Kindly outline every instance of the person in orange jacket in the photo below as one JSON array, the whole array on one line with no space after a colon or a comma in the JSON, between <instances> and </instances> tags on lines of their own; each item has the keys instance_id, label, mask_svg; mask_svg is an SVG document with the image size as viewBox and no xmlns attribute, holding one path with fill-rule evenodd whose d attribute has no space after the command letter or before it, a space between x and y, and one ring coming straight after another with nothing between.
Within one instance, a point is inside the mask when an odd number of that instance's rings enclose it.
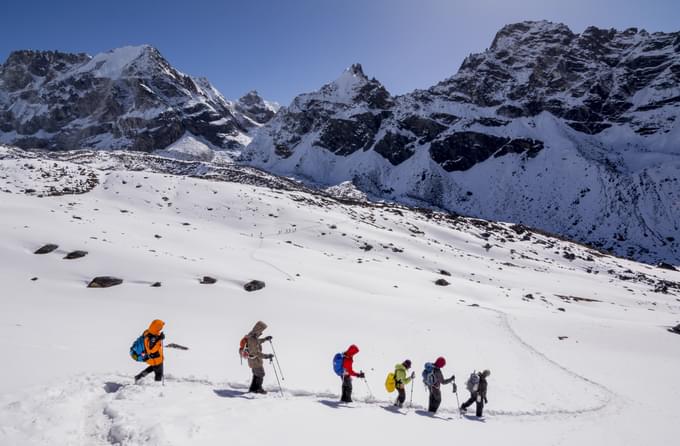
<instances>
[{"instance_id":1,"label":"person in orange jacket","mask_svg":"<svg viewBox=\"0 0 680 446\"><path fill-rule=\"evenodd\" d=\"M155 377L155 381L161 381L163 378L163 363L164 359L163 352L163 341L165 337L162 332L165 323L161 320L156 319L152 321L148 329L143 333L145 350L146 354L148 358L146 362L149 366L137 375L135 377L135 382L137 382L150 373L154 371Z\"/></svg>"}]
</instances>

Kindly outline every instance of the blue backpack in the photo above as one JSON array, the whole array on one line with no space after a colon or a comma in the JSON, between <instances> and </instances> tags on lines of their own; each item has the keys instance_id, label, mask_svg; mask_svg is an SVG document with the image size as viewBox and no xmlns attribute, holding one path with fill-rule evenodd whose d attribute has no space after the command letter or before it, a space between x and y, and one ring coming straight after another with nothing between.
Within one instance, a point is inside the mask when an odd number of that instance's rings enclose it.
<instances>
[{"instance_id":1,"label":"blue backpack","mask_svg":"<svg viewBox=\"0 0 680 446\"><path fill-rule=\"evenodd\" d=\"M425 363L424 369L422 373L422 378L425 385L429 387L433 385L434 383L434 364L430 362L426 362L428 363Z\"/></svg>"},{"instance_id":2,"label":"blue backpack","mask_svg":"<svg viewBox=\"0 0 680 446\"><path fill-rule=\"evenodd\" d=\"M147 360L148 358L145 347L144 342L144 335L141 335L135 340L130 349L130 356L136 361L143 362Z\"/></svg>"},{"instance_id":3,"label":"blue backpack","mask_svg":"<svg viewBox=\"0 0 680 446\"><path fill-rule=\"evenodd\" d=\"M341 378L344 374L344 369L343 365L344 359L344 354L342 353L337 353L333 358L333 369L336 375L340 376Z\"/></svg>"}]
</instances>

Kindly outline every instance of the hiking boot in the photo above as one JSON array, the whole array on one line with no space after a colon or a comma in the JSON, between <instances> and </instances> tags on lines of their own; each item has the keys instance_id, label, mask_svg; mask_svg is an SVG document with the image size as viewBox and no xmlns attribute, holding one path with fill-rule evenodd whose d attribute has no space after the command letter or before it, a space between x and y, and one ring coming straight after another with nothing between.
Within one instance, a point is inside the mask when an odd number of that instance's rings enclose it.
<instances>
[{"instance_id":1,"label":"hiking boot","mask_svg":"<svg viewBox=\"0 0 680 446\"><path fill-rule=\"evenodd\" d=\"M467 410L465 407L461 406L460 408L460 412L461 414L465 414Z\"/></svg>"},{"instance_id":2,"label":"hiking boot","mask_svg":"<svg viewBox=\"0 0 680 446\"><path fill-rule=\"evenodd\" d=\"M262 388L259 388L254 390L254 393L261 394L267 394L267 391Z\"/></svg>"}]
</instances>

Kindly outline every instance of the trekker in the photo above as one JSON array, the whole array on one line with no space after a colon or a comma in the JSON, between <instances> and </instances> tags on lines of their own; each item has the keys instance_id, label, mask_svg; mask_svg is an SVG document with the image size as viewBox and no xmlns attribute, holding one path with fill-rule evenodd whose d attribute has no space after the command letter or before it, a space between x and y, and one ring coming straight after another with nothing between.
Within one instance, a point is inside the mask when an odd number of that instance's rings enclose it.
<instances>
[{"instance_id":1,"label":"trekker","mask_svg":"<svg viewBox=\"0 0 680 446\"><path fill-rule=\"evenodd\" d=\"M270 359L274 356L270 354L263 354L261 344L272 339L271 335L262 338L263 331L267 328L267 324L259 320L250 332L246 336L247 356L248 366L251 367L253 378L248 392L263 394L267 393L262 386L265 374L263 359Z\"/></svg>"},{"instance_id":2,"label":"trekker","mask_svg":"<svg viewBox=\"0 0 680 446\"><path fill-rule=\"evenodd\" d=\"M452 375L449 379L444 379L441 369L446 365L446 361L444 357L438 357L434 363L434 366L432 372L432 384L428 387L430 392L428 412L435 414L441 403L441 385L449 384L455 380L455 375Z\"/></svg>"},{"instance_id":3,"label":"trekker","mask_svg":"<svg viewBox=\"0 0 680 446\"><path fill-rule=\"evenodd\" d=\"M402 408L406 398L406 392L405 388L415 377L415 372L412 372L410 376L406 373L411 367L411 361L408 359L402 363L395 365L395 370L394 374L395 380L395 387L398 392L398 397L395 403L395 406Z\"/></svg>"},{"instance_id":4,"label":"trekker","mask_svg":"<svg viewBox=\"0 0 680 446\"><path fill-rule=\"evenodd\" d=\"M364 378L366 376L362 370L358 373L353 370L353 357L359 352L359 348L356 345L352 344L343 355L343 372L342 391L341 402L352 403L352 377Z\"/></svg>"},{"instance_id":5,"label":"trekker","mask_svg":"<svg viewBox=\"0 0 680 446\"><path fill-rule=\"evenodd\" d=\"M164 321L156 319L150 324L148 329L144 331L143 335L145 352L147 356L146 362L149 366L134 377L136 383L144 377L152 372L155 374L155 381L162 381L163 377L163 363L164 359L163 352L163 341L165 337L162 331L164 327Z\"/></svg>"},{"instance_id":6,"label":"trekker","mask_svg":"<svg viewBox=\"0 0 680 446\"><path fill-rule=\"evenodd\" d=\"M462 404L460 409L462 413L465 413L468 407L474 402L476 403L476 417L482 417L484 405L488 403L487 394L487 390L488 386L487 379L490 375L491 371L487 369L482 372L476 373L473 372L467 382L467 387L470 392L470 397L466 402Z\"/></svg>"}]
</instances>

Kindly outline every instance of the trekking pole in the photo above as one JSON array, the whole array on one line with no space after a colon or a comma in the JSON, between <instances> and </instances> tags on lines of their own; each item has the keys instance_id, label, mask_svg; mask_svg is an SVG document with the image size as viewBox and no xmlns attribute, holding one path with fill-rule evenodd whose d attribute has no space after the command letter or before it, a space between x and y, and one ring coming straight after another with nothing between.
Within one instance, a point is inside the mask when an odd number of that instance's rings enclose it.
<instances>
[{"instance_id":1,"label":"trekking pole","mask_svg":"<svg viewBox=\"0 0 680 446\"><path fill-rule=\"evenodd\" d=\"M275 349L273 343L271 339L269 339L270 346L271 346L274 357L276 359L276 363L278 367L281 374L281 380L285 380L278 358L278 356L275 351Z\"/></svg>"},{"instance_id":2,"label":"trekking pole","mask_svg":"<svg viewBox=\"0 0 680 446\"><path fill-rule=\"evenodd\" d=\"M365 376L362 378L366 385L368 392L370 396L370 399L373 400L375 399L369 385L367 380Z\"/></svg>"},{"instance_id":3,"label":"trekking pole","mask_svg":"<svg viewBox=\"0 0 680 446\"><path fill-rule=\"evenodd\" d=\"M279 378L278 373L274 364L273 359L270 358L270 362L275 373L275 374L279 388L280 393L282 397L284 396L283 393L280 381L279 382Z\"/></svg>"},{"instance_id":4,"label":"trekking pole","mask_svg":"<svg viewBox=\"0 0 680 446\"><path fill-rule=\"evenodd\" d=\"M455 393L458 407L459 417L460 418L462 418L462 414L460 410L461 407L457 391L457 387L454 381L453 386L453 392Z\"/></svg>"},{"instance_id":5,"label":"trekking pole","mask_svg":"<svg viewBox=\"0 0 680 446\"><path fill-rule=\"evenodd\" d=\"M412 379L411 384L411 390L410 395L409 408L411 408L413 407L412 404L413 395L414 383Z\"/></svg>"},{"instance_id":6,"label":"trekking pole","mask_svg":"<svg viewBox=\"0 0 680 446\"><path fill-rule=\"evenodd\" d=\"M162 379L162 386L164 387L165 374L165 370L163 370ZM161 338L161 352L163 349L163 341Z\"/></svg>"}]
</instances>

